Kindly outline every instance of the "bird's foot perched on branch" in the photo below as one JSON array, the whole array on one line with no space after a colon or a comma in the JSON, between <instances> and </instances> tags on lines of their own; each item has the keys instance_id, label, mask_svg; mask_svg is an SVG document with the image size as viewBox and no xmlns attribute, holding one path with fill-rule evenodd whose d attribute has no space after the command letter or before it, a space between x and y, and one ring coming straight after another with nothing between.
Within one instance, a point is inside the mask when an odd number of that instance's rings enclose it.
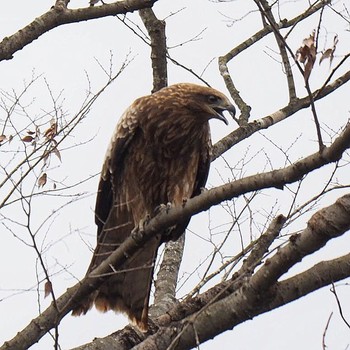
<instances>
[{"instance_id":1,"label":"bird's foot perched on branch","mask_svg":"<svg viewBox=\"0 0 350 350\"><path fill-rule=\"evenodd\" d=\"M200 191L201 194L206 192L209 190L207 188L203 187L202 188L201 186Z\"/></svg>"},{"instance_id":2,"label":"bird's foot perched on branch","mask_svg":"<svg viewBox=\"0 0 350 350\"><path fill-rule=\"evenodd\" d=\"M154 210L155 215L159 214L160 213L166 211L164 212L168 213L172 206L173 205L169 202L166 204L161 204L157 206Z\"/></svg>"},{"instance_id":3,"label":"bird's foot perched on branch","mask_svg":"<svg viewBox=\"0 0 350 350\"><path fill-rule=\"evenodd\" d=\"M135 226L131 232L132 237L136 240L141 239L142 239L145 229L145 227L149 222L151 218L152 217L148 214L144 217L146 218L141 219L137 225Z\"/></svg>"}]
</instances>

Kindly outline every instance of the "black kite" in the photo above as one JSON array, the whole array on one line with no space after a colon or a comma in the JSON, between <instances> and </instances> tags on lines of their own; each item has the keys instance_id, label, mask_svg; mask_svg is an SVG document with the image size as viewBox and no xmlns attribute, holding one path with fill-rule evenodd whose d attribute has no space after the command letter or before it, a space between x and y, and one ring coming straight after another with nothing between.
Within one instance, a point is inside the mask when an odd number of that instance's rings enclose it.
<instances>
[{"instance_id":1,"label":"black kite","mask_svg":"<svg viewBox=\"0 0 350 350\"><path fill-rule=\"evenodd\" d=\"M182 205L184 200L200 194L201 188L205 185L209 169L211 144L209 124L209 119L216 118L228 124L222 112L227 110L234 115L235 108L224 94L212 88L187 83L183 83L164 88L154 94L137 99L125 112L117 125L105 158L97 195L95 218L97 226L97 245L87 275L116 249L131 233L133 229L145 218L154 216L156 208L164 204L170 203L175 206ZM105 282L73 311L73 315L85 314L95 303L96 308L102 311L112 310L124 312L143 330L147 330L149 299L155 261L158 248L161 243L170 239L175 240L183 233L190 220L178 224L165 233L161 232L152 239L135 255L131 257L120 267L114 267L114 273Z\"/></svg>"}]
</instances>

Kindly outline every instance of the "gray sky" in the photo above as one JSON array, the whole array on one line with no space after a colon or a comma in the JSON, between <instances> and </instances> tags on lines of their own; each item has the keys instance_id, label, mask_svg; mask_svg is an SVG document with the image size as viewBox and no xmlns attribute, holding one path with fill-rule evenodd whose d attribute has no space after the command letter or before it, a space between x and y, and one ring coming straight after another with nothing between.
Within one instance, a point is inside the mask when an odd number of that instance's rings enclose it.
<instances>
[{"instance_id":1,"label":"gray sky","mask_svg":"<svg viewBox=\"0 0 350 350\"><path fill-rule=\"evenodd\" d=\"M113 68L116 72L127 57L133 61L93 106L87 117L63 146L61 152L62 162L52 157L50 164L48 187L70 185L99 173L110 136L123 110L136 98L150 92L152 84L148 47L116 18L103 19L64 26L52 30L14 55L14 59L0 63L1 91L21 91L24 81L29 82L33 74L41 76L28 92L24 100L29 117L18 111L18 124L25 129L30 117L42 116L44 130L52 114L52 103L45 79L54 96L58 96L68 119L72 118L82 104L88 88L88 75L92 92L97 92L107 80L99 64L108 69L111 51L113 55ZM222 55L255 32L261 27L258 13L243 17L254 8L248 1L236 1L220 4L205 0L179 1L175 2L160 0L153 9L161 19L184 9L167 19L167 33L172 57L200 74L213 86L226 93L225 86L217 70L216 57ZM333 349L345 349L350 342L350 332L340 319L335 300L328 287L305 298L247 322L203 345L202 349L213 349L231 346L238 350L317 349L322 348L322 335L330 313L334 312L327 335L327 344ZM70 192L83 194L82 199L53 214L68 198L46 197L33 203L33 227L37 229L49 214L53 216L38 233L38 240L45 249L45 261L51 273L56 295L60 294L84 275L91 257L91 249L95 244L95 230L93 212L98 176L94 176ZM36 287L36 258L33 249L19 240L29 241L26 231L18 225L6 223L15 229L16 237L3 224L0 260L0 344L11 338L38 314L38 305ZM315 130L309 111L305 111L279 125L240 144L224 156L232 166L238 164L244 153L253 159L244 169L246 175L283 166L286 158L270 141L285 149L292 145L290 150L291 162L317 150ZM275 111L286 103L285 78L277 61L274 42L269 39L239 56L229 68L242 95L253 107L252 118L259 118ZM225 210L213 209L193 219L190 228L195 234L188 234L181 276L183 281L199 263L205 261L213 248L205 239L209 237L213 240L223 238L217 225L224 224L223 229L227 228L232 219ZM101 314L93 310L84 317L76 318L67 315L60 327L60 342L64 350L109 334L127 323L124 317L113 313ZM9 36L49 9L53 2L48 0L33 2L7 2L2 5L0 16L0 37ZM248 229L243 241L248 244L250 233L257 236L272 207L279 213L286 213L291 203L291 194L286 191L268 190L253 203L259 225L251 233ZM337 130L349 116L349 87L345 86L333 96L318 104L318 113L324 123L332 119L332 130ZM345 236L293 269L292 273L316 263L348 252L349 238ZM329 11L328 28L323 28L322 37L333 38L332 33L339 33L339 55L349 52L349 33L344 30L345 24ZM223 161L218 159L212 166L208 187L218 185L233 175ZM305 182L307 193L299 196L300 203L317 192L327 180L327 172L320 171ZM317 25L319 17L315 17L293 32L289 41L295 50ZM200 83L195 77L182 69L169 64L169 83L188 81ZM18 204L5 208L2 214L21 222L25 219ZM329 73L328 63L320 66L310 82L318 87ZM350 309L347 286L340 284L338 291L345 315L349 315ZM213 121L212 132L214 141L236 128L233 122L225 129ZM205 269L204 267L191 276L178 293L182 296L194 286ZM306 1L296 1L281 8L282 16L292 16ZM231 248L226 247L228 256L240 252L240 236L230 237ZM52 339L48 335L32 349L46 349L52 346ZM289 232L304 228L308 214L289 228ZM323 198L318 207L332 203L339 193L335 193ZM75 8L87 6L87 1L72 0L70 6ZM41 311L45 309L50 303L40 292ZM139 24L137 13L127 17ZM197 39L180 46L178 45L199 35ZM12 147L22 151L20 144L13 143ZM299 96L306 95L300 83ZM232 25L228 18L241 19ZM34 178L28 180L28 190L33 184ZM210 236L209 225L217 237ZM237 209L244 205L237 200Z\"/></svg>"}]
</instances>

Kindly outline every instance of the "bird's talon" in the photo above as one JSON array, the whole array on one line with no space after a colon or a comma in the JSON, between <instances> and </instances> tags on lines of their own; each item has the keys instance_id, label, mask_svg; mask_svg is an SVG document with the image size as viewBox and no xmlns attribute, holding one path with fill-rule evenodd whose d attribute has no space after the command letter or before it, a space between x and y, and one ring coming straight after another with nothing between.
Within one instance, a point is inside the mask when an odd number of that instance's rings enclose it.
<instances>
[{"instance_id":1,"label":"bird's talon","mask_svg":"<svg viewBox=\"0 0 350 350\"><path fill-rule=\"evenodd\" d=\"M200 189L200 193L203 193L208 191L208 189L204 187L201 187Z\"/></svg>"},{"instance_id":2,"label":"bird's talon","mask_svg":"<svg viewBox=\"0 0 350 350\"><path fill-rule=\"evenodd\" d=\"M173 205L169 202L166 204L161 204L157 206L154 210L154 211L156 215L164 211L167 213L168 213L172 206Z\"/></svg>"},{"instance_id":3,"label":"bird's talon","mask_svg":"<svg viewBox=\"0 0 350 350\"><path fill-rule=\"evenodd\" d=\"M165 210L166 207L165 204L161 204L157 206L156 206L154 210L155 215L156 215L160 213L164 210Z\"/></svg>"}]
</instances>

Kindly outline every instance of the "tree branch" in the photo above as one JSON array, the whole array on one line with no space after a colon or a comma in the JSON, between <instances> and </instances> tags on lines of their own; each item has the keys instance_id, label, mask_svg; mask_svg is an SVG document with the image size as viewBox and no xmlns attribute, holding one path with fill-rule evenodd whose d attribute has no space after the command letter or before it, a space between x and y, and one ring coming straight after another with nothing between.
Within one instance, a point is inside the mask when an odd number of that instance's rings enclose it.
<instances>
[{"instance_id":1,"label":"tree branch","mask_svg":"<svg viewBox=\"0 0 350 350\"><path fill-rule=\"evenodd\" d=\"M167 76L167 51L165 29L165 21L158 20L151 8L146 8L139 11L140 16L147 30L151 40L151 57L153 76L153 86L152 93L153 93L164 87L168 85Z\"/></svg>"},{"instance_id":2,"label":"tree branch","mask_svg":"<svg viewBox=\"0 0 350 350\"><path fill-rule=\"evenodd\" d=\"M189 349L196 345L195 340L205 341L199 336L204 336L208 339L251 318L277 308L315 291L333 282L338 281L350 276L350 254L333 260L320 262L311 268L297 275L283 281L270 285L271 281L265 281L263 268L249 280L235 280L223 282L197 297L186 300L156 320L162 325L158 332L146 338L142 343L130 330L129 325L122 331L117 332L112 335L75 349L76 350L109 350L113 344L114 350L128 350L134 343L134 350L150 349ZM301 255L306 255L305 248L310 252L318 249L328 240L344 233L350 226L350 194L341 198L334 204L321 210L310 220L309 225L314 226L311 221L323 222L317 228L313 227L313 234L309 235L310 226L298 236L298 249L293 248L296 242L292 239L284 249L289 261L297 262ZM264 268L270 270L279 269L280 257L274 256L265 263ZM218 321L223 317L232 319L226 324L226 329L216 329L224 325ZM127 346L122 340L126 333L130 341ZM315 241L313 235L321 239L314 245ZM284 269L288 270L288 266L284 265ZM338 228L334 231L334 224ZM331 217L335 220L327 220ZM330 235L329 230L334 232ZM221 294L220 299L216 297ZM279 226L279 222L274 222ZM216 302L212 302L215 298ZM197 311L197 315L193 316Z\"/></svg>"},{"instance_id":3,"label":"tree branch","mask_svg":"<svg viewBox=\"0 0 350 350\"><path fill-rule=\"evenodd\" d=\"M193 314L212 301L221 299L227 296L234 290L238 289L237 285L241 286L242 278L248 274L250 275L254 268L268 249L280 231L286 219L281 214L273 220L265 233L253 243L254 247L246 261L238 272L234 275L233 280L225 281L203 293L195 297L187 297L186 300L171 308L165 309L158 319L154 314L151 319L156 319L157 326L166 326L175 321L179 321L188 316ZM101 339L95 339L90 343L80 346L73 350L107 350L111 348L113 343L113 348L119 350L125 350L140 343L145 340L147 335L141 339L136 331L131 326L126 326L125 328ZM129 339L128 347L122 339ZM157 329L152 328L150 334L156 333Z\"/></svg>"},{"instance_id":4,"label":"tree branch","mask_svg":"<svg viewBox=\"0 0 350 350\"><path fill-rule=\"evenodd\" d=\"M328 147L321 152L315 153L285 168L251 176L211 189L194 198L188 200L184 206L172 208L168 211L162 212L150 221L142 232L135 232L127 239L105 260L90 274L56 300L56 306L52 305L34 320L23 330L17 334L15 338L3 345L0 350L17 349L15 350L25 349L40 339L48 330L52 328L82 299L104 282L103 275L110 273L110 266L121 266L127 257L141 249L145 242L158 233L173 225L213 206L225 200L231 199L245 193L271 187L282 188L285 184L297 181L310 171L317 169L326 164L339 160L343 152L350 147L350 125L349 123L340 136Z\"/></svg>"},{"instance_id":5,"label":"tree branch","mask_svg":"<svg viewBox=\"0 0 350 350\"><path fill-rule=\"evenodd\" d=\"M183 255L185 240L185 232L178 240L166 242L163 258L155 283L155 291L154 302L150 310L150 314L154 319L172 308L176 302L176 289L179 270Z\"/></svg>"},{"instance_id":6,"label":"tree branch","mask_svg":"<svg viewBox=\"0 0 350 350\"><path fill-rule=\"evenodd\" d=\"M135 350L145 349L149 350L154 349L160 350L171 349L189 349L253 317L272 309L287 303L284 297L284 293L278 293L279 288L285 289L286 282L276 283L278 278L289 270L289 268L306 256L316 251L325 245L330 239L340 236L350 228L350 195L348 194L339 199L332 205L317 212L310 220L306 229L300 234L293 236L288 244L277 252L272 258L267 260L260 270L256 273L236 291L225 298L209 305L196 314L170 326L161 329L154 335L147 338L144 342L133 348ZM309 289L305 289L304 292L310 292L320 288L325 285L346 277L350 276L350 254L339 259L335 259L335 264L324 264L328 270L323 279L319 274L313 274L317 268L305 272L312 281L304 279L304 287L306 282ZM290 285L291 279L288 279L289 286L291 301L302 296L299 291L299 285ZM273 300L279 296L278 302L273 305Z\"/></svg>"},{"instance_id":7,"label":"tree branch","mask_svg":"<svg viewBox=\"0 0 350 350\"><path fill-rule=\"evenodd\" d=\"M231 50L227 53L218 59L219 70L228 90L241 112L241 116L239 118L239 124L243 126L247 124L250 114L251 107L241 98L239 91L235 86L228 69L228 62L230 61L240 53L253 45L267 35L273 32L273 26L268 25ZM326 0L318 2L314 5L312 5L303 13L290 20L283 20L277 24L278 29L286 28L293 27L306 18L317 12L326 5L330 3L330 0Z\"/></svg>"},{"instance_id":8,"label":"tree branch","mask_svg":"<svg viewBox=\"0 0 350 350\"><path fill-rule=\"evenodd\" d=\"M265 16L268 21L269 22L275 36L276 41L280 51L282 62L287 79L288 88L289 94L289 101L295 100L296 96L295 83L289 59L285 41L282 37L279 31L278 24L275 19L272 12L271 7L266 0L255 0L256 3L263 16Z\"/></svg>"},{"instance_id":9,"label":"tree branch","mask_svg":"<svg viewBox=\"0 0 350 350\"><path fill-rule=\"evenodd\" d=\"M84 8L82 9L67 9L65 2L59 1L47 12L36 19L25 27L9 37L5 37L0 44L0 61L12 59L14 53L22 49L33 41L37 39L43 34L54 28L65 24L72 23L110 16L114 16L118 14L123 14L145 8L152 7L157 0L126 0L124 1L119 1L112 4L106 4L102 6Z\"/></svg>"},{"instance_id":10,"label":"tree branch","mask_svg":"<svg viewBox=\"0 0 350 350\"><path fill-rule=\"evenodd\" d=\"M243 140L249 137L256 132L268 128L273 125L284 120L300 110L309 107L311 103L309 95L303 98L296 99L288 104L288 105L273 113L267 116L241 126L215 144L212 151L212 161L216 159L233 146ZM350 80L350 71L348 71L329 84L313 92L313 100L316 101L328 95L346 83Z\"/></svg>"}]
</instances>

